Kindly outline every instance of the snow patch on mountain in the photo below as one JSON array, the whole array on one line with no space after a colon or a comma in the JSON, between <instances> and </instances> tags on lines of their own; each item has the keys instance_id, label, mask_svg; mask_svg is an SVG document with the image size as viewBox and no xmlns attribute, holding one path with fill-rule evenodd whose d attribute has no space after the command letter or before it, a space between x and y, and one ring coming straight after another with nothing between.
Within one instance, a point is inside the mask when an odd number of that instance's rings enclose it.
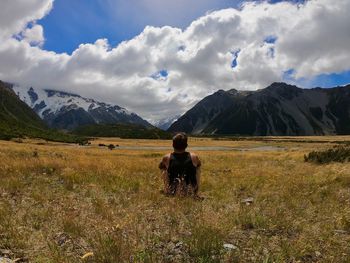
<instances>
[{"instance_id":1,"label":"snow patch on mountain","mask_svg":"<svg viewBox=\"0 0 350 263\"><path fill-rule=\"evenodd\" d=\"M159 129L166 130L176 121L178 120L178 118L182 115L178 115L176 116L170 117L159 120L153 123L154 125L155 126L159 128Z\"/></svg>"},{"instance_id":2,"label":"snow patch on mountain","mask_svg":"<svg viewBox=\"0 0 350 263\"><path fill-rule=\"evenodd\" d=\"M30 89L17 86L14 86L13 89L15 93L19 96L19 98L32 108L41 107L36 113L42 118L44 118L43 114L45 111L46 115L48 112L55 114L59 112L63 107L67 106L71 106L71 108L81 108L87 112L96 109L100 107L116 107L120 108L115 111L119 113L130 115L131 113L127 110L116 105L114 105L98 102L92 99L85 98L78 95L59 91L49 90L33 89L32 87L28 88ZM39 106L43 105L44 102L45 106Z\"/></svg>"},{"instance_id":3,"label":"snow patch on mountain","mask_svg":"<svg viewBox=\"0 0 350 263\"><path fill-rule=\"evenodd\" d=\"M22 87L14 85L13 89L20 99L32 108L43 120L47 122L49 126L62 129L73 129L81 125L98 124L127 123L141 125L149 128L151 125L136 114L128 110L119 106L101 102L89 98L85 98L79 95L65 92L46 89L38 89Z\"/></svg>"}]
</instances>

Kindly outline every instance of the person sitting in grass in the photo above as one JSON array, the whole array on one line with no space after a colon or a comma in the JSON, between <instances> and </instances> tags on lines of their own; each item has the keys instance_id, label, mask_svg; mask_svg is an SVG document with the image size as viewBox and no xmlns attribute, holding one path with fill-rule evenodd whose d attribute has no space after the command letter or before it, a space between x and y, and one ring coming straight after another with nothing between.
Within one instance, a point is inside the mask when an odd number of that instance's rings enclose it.
<instances>
[{"instance_id":1,"label":"person sitting in grass","mask_svg":"<svg viewBox=\"0 0 350 263\"><path fill-rule=\"evenodd\" d=\"M188 138L185 133L177 133L173 138L173 145L174 151L164 156L161 162L160 161L159 167L161 170L164 183L164 193L168 195L173 195L178 194L183 196L186 195L192 195L198 197L199 186L200 172L201 162L197 155L186 151Z\"/></svg>"}]
</instances>

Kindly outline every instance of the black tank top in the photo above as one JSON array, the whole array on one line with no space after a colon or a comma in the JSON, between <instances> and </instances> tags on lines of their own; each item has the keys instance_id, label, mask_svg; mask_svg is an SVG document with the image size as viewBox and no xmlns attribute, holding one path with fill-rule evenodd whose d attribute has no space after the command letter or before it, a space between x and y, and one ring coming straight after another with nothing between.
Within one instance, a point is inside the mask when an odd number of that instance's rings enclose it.
<instances>
[{"instance_id":1,"label":"black tank top","mask_svg":"<svg viewBox=\"0 0 350 263\"><path fill-rule=\"evenodd\" d=\"M168 166L169 183L172 184L176 184L178 180L176 179L183 179L186 183L188 185L197 186L196 171L197 171L195 166L193 165L191 156L189 152L185 152L183 153L172 153L170 157L169 168Z\"/></svg>"}]
</instances>

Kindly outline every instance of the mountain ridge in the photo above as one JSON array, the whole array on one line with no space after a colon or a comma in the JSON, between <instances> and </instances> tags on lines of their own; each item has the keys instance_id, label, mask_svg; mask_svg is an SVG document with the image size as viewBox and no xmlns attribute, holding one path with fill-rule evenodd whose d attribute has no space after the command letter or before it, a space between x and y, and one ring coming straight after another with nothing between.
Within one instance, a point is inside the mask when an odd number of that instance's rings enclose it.
<instances>
[{"instance_id":1,"label":"mountain ridge","mask_svg":"<svg viewBox=\"0 0 350 263\"><path fill-rule=\"evenodd\" d=\"M177 120L168 130L171 132L183 131L192 134L252 135L288 135L292 136L299 135L319 135L350 134L350 85L324 89L318 87L311 89L302 89L294 85L290 85L282 82L275 82L266 88L255 91L239 91L232 89L228 91L219 90L211 95L204 98Z\"/></svg>"}]
</instances>

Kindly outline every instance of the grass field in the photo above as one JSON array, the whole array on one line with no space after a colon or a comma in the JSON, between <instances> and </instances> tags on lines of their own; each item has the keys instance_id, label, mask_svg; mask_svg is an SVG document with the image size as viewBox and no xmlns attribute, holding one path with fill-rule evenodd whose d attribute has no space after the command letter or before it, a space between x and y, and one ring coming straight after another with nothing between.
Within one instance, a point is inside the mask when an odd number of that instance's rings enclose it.
<instances>
[{"instance_id":1,"label":"grass field","mask_svg":"<svg viewBox=\"0 0 350 263\"><path fill-rule=\"evenodd\" d=\"M197 152L203 162L200 193L204 198L203 202L188 198L170 198L159 193L162 188L158 164L166 150L116 149L112 151L97 145L114 143L120 146L171 146L171 141L103 139L93 141L91 146L85 147L73 145L32 141L21 143L0 141L0 255L32 262L346 262L350 262L350 163L333 163L325 165L304 163L304 154L317 149L326 149L334 145L328 141L350 141L350 137L289 138L287 140L275 137L269 141L253 140L231 141L212 139L194 138L188 143L192 146L230 146L236 149L229 151L210 151L202 150ZM271 146L279 148L256 148L263 146Z\"/></svg>"}]
</instances>

